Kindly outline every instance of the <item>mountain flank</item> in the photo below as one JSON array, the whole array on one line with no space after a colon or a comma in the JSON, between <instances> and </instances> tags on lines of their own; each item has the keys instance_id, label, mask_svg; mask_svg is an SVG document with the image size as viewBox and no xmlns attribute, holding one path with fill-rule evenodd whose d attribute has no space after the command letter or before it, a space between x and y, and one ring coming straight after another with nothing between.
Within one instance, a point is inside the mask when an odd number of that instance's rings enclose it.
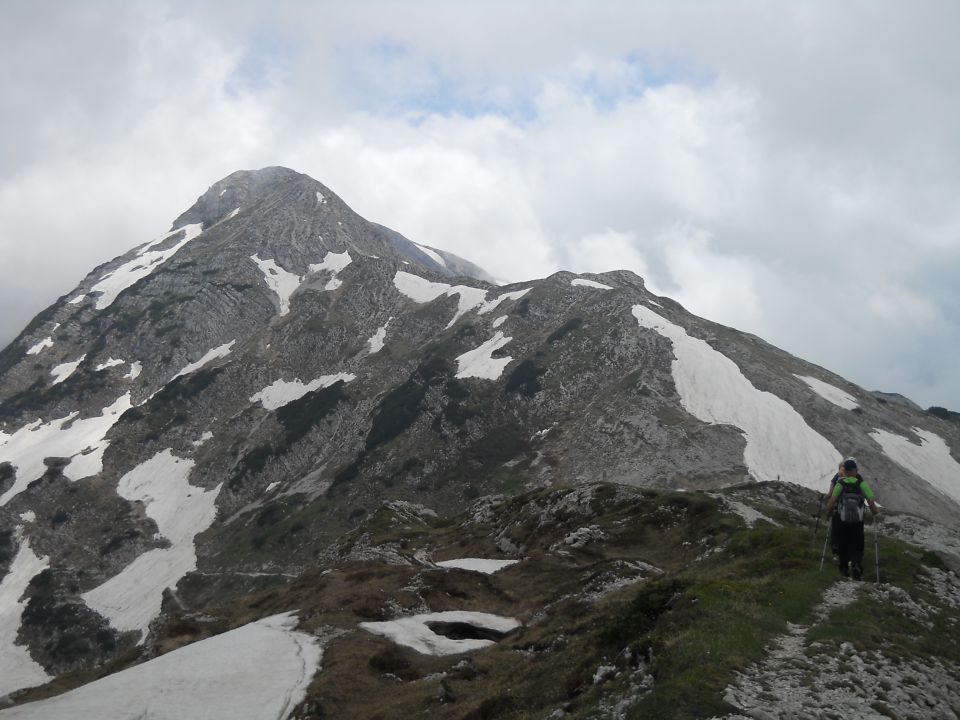
<instances>
[{"instance_id":1,"label":"mountain flank","mask_svg":"<svg viewBox=\"0 0 960 720\"><path fill-rule=\"evenodd\" d=\"M734 713L826 713L831 681L820 669L845 677L854 696L858 667L947 688L931 708L949 708L957 685L939 679L958 662L951 644L960 524L960 426L949 409L923 409L894 393L871 392L746 333L695 316L630 272L568 273L501 286L474 264L362 218L323 184L285 167L237 172L214 184L164 232L100 267L33 320L0 356L0 696L18 704L0 717L114 712L100 703L128 685L144 698L180 682L209 702L199 668L227 663L242 685L249 650L262 641L277 668L294 656L314 659L235 706L211 704L226 716L255 711L278 717L390 717L414 711L452 717L704 717ZM880 574L871 585L836 585L829 555L819 571L823 532L812 519L839 461L854 455L889 518L879 526ZM850 700L864 718L887 711L908 717L928 691L901 694L869 683L871 701ZM193 682L177 676L179 666L195 669ZM65 692L54 704L24 704Z\"/></svg>"}]
</instances>

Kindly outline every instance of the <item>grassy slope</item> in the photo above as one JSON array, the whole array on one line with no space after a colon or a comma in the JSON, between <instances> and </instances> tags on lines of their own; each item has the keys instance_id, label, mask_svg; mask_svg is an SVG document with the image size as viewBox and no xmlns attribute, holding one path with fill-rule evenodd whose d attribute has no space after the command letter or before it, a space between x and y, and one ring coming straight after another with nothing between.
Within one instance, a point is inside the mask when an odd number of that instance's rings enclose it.
<instances>
[{"instance_id":1,"label":"grassy slope","mask_svg":"<svg viewBox=\"0 0 960 720\"><path fill-rule=\"evenodd\" d=\"M504 557L495 549L498 536L525 547L523 562L490 576L463 571L349 560L309 572L290 583L198 612L172 612L160 628L156 648L162 652L275 612L299 609L301 629L330 638L318 673L294 718L385 718L427 715L434 718L543 718L562 707L570 718L586 718L632 695L629 717L697 718L731 711L721 697L737 671L764 657L764 648L791 623L804 623L837 573L829 566L818 572L820 545L784 503L759 507L783 527L762 523L750 530L715 497L694 493L674 493L601 485L592 490L541 490L504 501L491 515L493 524L470 522L465 518L419 520L382 509L339 545L343 556L358 548L381 547L408 558L424 550L436 560L459 557ZM865 596L815 628L810 637L830 647L850 640L859 648L960 661L957 648L949 641L960 613L954 608L935 615L931 632L890 606ZM472 654L430 658L357 629L357 623L421 611L480 610L518 618L525 626L493 646ZM922 565L938 565L937 558L894 540L881 541L885 580L932 604L938 601L917 579ZM574 548L562 542L572 531L592 525L607 538ZM86 678L58 680L58 692ZM811 502L792 489L787 503ZM658 567L659 573L638 570L637 561Z\"/></svg>"}]
</instances>

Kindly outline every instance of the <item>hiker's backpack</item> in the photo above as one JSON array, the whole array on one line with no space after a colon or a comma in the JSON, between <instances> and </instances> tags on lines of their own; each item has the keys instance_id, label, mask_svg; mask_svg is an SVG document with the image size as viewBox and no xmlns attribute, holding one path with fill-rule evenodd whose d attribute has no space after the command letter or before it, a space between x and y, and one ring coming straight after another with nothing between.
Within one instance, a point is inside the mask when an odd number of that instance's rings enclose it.
<instances>
[{"instance_id":1,"label":"hiker's backpack","mask_svg":"<svg viewBox=\"0 0 960 720\"><path fill-rule=\"evenodd\" d=\"M838 504L841 522L846 523L862 523L864 518L865 495L861 487L863 480L858 478L856 483L845 483L841 481L841 491Z\"/></svg>"}]
</instances>

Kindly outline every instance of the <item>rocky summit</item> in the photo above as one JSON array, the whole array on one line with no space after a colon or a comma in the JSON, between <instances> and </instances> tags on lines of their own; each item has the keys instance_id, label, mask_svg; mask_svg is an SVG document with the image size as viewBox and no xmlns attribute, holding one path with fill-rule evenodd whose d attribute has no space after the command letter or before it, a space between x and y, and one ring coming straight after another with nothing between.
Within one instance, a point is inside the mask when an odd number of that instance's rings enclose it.
<instances>
[{"instance_id":1,"label":"rocky summit","mask_svg":"<svg viewBox=\"0 0 960 720\"><path fill-rule=\"evenodd\" d=\"M885 717L960 716L960 422L945 408L922 409L896 393L869 391L743 332L698 318L627 271L550 277L502 286L473 263L363 219L323 184L284 167L234 173L213 185L162 234L100 267L33 320L0 355L0 699L0 718L378 718ZM867 530L866 582L839 581L818 511L837 464L854 455L885 511Z\"/></svg>"}]
</instances>

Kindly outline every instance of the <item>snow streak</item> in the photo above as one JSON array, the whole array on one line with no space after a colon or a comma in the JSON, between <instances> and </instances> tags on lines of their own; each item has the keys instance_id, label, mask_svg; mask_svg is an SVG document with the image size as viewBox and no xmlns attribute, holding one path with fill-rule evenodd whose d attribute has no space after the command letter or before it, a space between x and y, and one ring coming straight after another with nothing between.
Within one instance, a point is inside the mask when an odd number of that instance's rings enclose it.
<instances>
[{"instance_id":1,"label":"snow streak","mask_svg":"<svg viewBox=\"0 0 960 720\"><path fill-rule=\"evenodd\" d=\"M914 431L921 441L918 446L909 439L878 428L869 434L881 447L886 455L899 465L930 483L933 487L954 500L960 503L960 464L953 458L949 447L943 438L930 431L915 427Z\"/></svg>"},{"instance_id":2,"label":"snow streak","mask_svg":"<svg viewBox=\"0 0 960 720\"><path fill-rule=\"evenodd\" d=\"M102 415L84 419L77 419L80 412L76 411L62 418L45 423L39 419L20 428L10 436L0 435L0 462L9 461L18 469L15 482L0 498L0 506L4 505L45 472L44 457L69 457L72 461L63 472L75 481L101 472L103 455L109 444L105 439L107 433L125 411L132 407L130 393L126 393L109 406L102 409Z\"/></svg>"},{"instance_id":3,"label":"snow streak","mask_svg":"<svg viewBox=\"0 0 960 720\"><path fill-rule=\"evenodd\" d=\"M152 720L176 720L201 717L205 720L286 720L305 696L308 687L320 664L322 649L315 637L295 630L297 619L290 612L267 618L192 644L96 681L61 695L0 712L0 717L22 720L74 720L78 718L148 718Z\"/></svg>"},{"instance_id":4,"label":"snow streak","mask_svg":"<svg viewBox=\"0 0 960 720\"><path fill-rule=\"evenodd\" d=\"M480 649L494 644L493 640L477 639L464 639L456 640L437 634L429 627L429 623L463 623L499 632L506 633L520 626L519 622L514 619L481 612L449 611L417 615L384 622L362 622L359 626L369 632L387 637L398 644L410 647L423 654L436 655L450 655Z\"/></svg>"},{"instance_id":5,"label":"snow streak","mask_svg":"<svg viewBox=\"0 0 960 720\"><path fill-rule=\"evenodd\" d=\"M21 623L21 617L27 603L21 599L31 579L48 567L48 558L39 558L31 549L28 542L24 540L0 586L0 697L19 689L43 684L52 679L39 664L34 661L26 648L15 643Z\"/></svg>"},{"instance_id":6,"label":"snow streak","mask_svg":"<svg viewBox=\"0 0 960 720\"><path fill-rule=\"evenodd\" d=\"M112 304L121 293L141 279L151 274L162 264L171 257L180 249L203 232L202 223L186 225L170 232L143 247L136 257L103 276L90 290L91 293L100 293L96 303L96 309L101 310ZM183 238L173 246L163 250L150 250L182 231ZM83 295L68 302L72 304L80 301Z\"/></svg>"},{"instance_id":7,"label":"snow streak","mask_svg":"<svg viewBox=\"0 0 960 720\"><path fill-rule=\"evenodd\" d=\"M674 324L643 305L634 305L633 314L641 326L654 330L672 341L675 358L672 364L672 374L684 408L700 420L713 424L731 424L742 430L746 443L744 460L752 476L758 480L783 480L816 490L822 490L819 483L824 468L836 467L842 457L830 442L814 431L791 405L775 395L756 389L734 362L702 340L689 336L684 328Z\"/></svg>"},{"instance_id":8,"label":"snow streak","mask_svg":"<svg viewBox=\"0 0 960 720\"><path fill-rule=\"evenodd\" d=\"M794 375L804 382L818 395L835 405L844 409L851 410L856 409L859 405L855 398L845 391L830 384L810 376Z\"/></svg>"},{"instance_id":9,"label":"snow streak","mask_svg":"<svg viewBox=\"0 0 960 720\"><path fill-rule=\"evenodd\" d=\"M160 532L170 543L170 547L151 550L138 557L117 575L82 596L90 607L109 619L111 625L117 629L146 631L149 624L160 612L163 589L175 586L186 573L196 569L195 536L210 526L216 515L215 501L221 486L208 490L190 485L187 479L195 463L176 457L168 448L121 477L116 491L126 500L144 502L146 514L155 521Z\"/></svg>"}]
</instances>

